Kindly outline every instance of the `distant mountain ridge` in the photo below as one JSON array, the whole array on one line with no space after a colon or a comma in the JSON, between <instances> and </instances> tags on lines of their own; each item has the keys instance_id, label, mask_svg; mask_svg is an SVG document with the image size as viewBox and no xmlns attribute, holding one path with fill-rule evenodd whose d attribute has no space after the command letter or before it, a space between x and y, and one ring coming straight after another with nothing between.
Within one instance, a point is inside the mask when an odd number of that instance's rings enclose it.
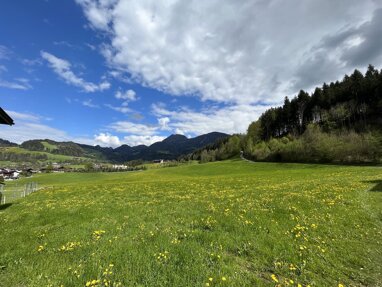
<instances>
[{"instance_id":1,"label":"distant mountain ridge","mask_svg":"<svg viewBox=\"0 0 382 287\"><path fill-rule=\"evenodd\" d=\"M150 146L140 145L136 146L122 145L116 148L86 145L72 142L59 142L47 139L29 140L24 142L20 145L15 144L5 140L0 140L0 146L17 146L30 151L40 151L70 156L90 158L96 160L107 161L115 163L121 163L126 161L139 159L146 160L162 159L169 160L178 158L180 156L191 153L203 147L214 143L229 136L228 134L216 132L212 132L193 138L188 138L183 135L175 134L171 135L162 141L154 143Z\"/></svg>"},{"instance_id":2,"label":"distant mountain ridge","mask_svg":"<svg viewBox=\"0 0 382 287\"><path fill-rule=\"evenodd\" d=\"M0 139L0 147L14 147L18 146L18 144L8 141L9 140Z\"/></svg>"}]
</instances>

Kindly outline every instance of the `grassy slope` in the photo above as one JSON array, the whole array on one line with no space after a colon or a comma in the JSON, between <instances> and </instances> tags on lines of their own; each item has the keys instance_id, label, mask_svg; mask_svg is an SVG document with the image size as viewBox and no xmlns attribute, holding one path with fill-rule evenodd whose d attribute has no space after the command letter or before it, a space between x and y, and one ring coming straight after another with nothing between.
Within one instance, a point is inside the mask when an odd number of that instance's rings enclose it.
<instances>
[{"instance_id":1,"label":"grassy slope","mask_svg":"<svg viewBox=\"0 0 382 287\"><path fill-rule=\"evenodd\" d=\"M69 162L75 160L87 160L87 158L83 157L78 157L48 153L50 152L30 151L22 148L16 147L1 147L0 150L3 151L11 153L22 154L44 155L48 156L48 161L64 162L67 161Z\"/></svg>"},{"instance_id":2,"label":"grassy slope","mask_svg":"<svg viewBox=\"0 0 382 287\"><path fill-rule=\"evenodd\" d=\"M59 148L55 145L49 143L45 141L41 141L41 143L48 152L51 152L58 149Z\"/></svg>"},{"instance_id":3,"label":"grassy slope","mask_svg":"<svg viewBox=\"0 0 382 287\"><path fill-rule=\"evenodd\" d=\"M86 282L98 279L102 282L121 282L121 286L206 286L206 282L213 286L276 286L272 276L283 286L311 285L316 286L337 286L340 282L346 286L381 286L382 200L382 168L291 164L251 163L236 161L227 161L201 165L189 165L173 168L148 170L143 172L99 174L55 174L41 175L33 179L46 188L0 211L0 286L84 286Z\"/></svg>"}]
</instances>

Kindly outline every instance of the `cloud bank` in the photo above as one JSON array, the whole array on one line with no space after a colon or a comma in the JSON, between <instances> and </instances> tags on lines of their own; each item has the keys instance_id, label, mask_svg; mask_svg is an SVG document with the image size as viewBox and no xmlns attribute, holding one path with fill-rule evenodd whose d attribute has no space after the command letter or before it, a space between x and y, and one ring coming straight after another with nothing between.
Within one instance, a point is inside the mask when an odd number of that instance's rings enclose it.
<instances>
[{"instance_id":1,"label":"cloud bank","mask_svg":"<svg viewBox=\"0 0 382 287\"><path fill-rule=\"evenodd\" d=\"M328 80L334 80L358 66L366 67L370 63L377 65L381 64L381 49L375 49L380 47L381 32L380 1L332 0L311 1L251 0L236 1L228 0L195 1L115 0L76 0L82 7L91 27L108 36L109 41L104 43L103 53L112 67L120 72L126 72L137 82L174 95L195 95L201 99L234 104L279 103L285 95L292 95L300 89L308 88ZM354 38L359 37L363 41L354 47L343 47L347 37L337 40L340 44L331 46L325 41L333 35L340 35L341 31L350 32Z\"/></svg>"}]
</instances>

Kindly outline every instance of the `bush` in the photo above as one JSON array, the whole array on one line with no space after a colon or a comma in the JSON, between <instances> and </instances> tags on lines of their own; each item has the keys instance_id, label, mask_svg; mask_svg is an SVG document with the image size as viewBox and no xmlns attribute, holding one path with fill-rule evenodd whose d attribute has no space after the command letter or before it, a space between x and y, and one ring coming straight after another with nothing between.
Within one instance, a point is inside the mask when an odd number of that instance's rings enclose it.
<instances>
[{"instance_id":1,"label":"bush","mask_svg":"<svg viewBox=\"0 0 382 287\"><path fill-rule=\"evenodd\" d=\"M307 162L336 163L377 163L381 161L382 153L381 155L382 147L381 140L377 137L372 135L371 133L359 134L352 131L345 131L337 133L324 133L317 125L309 125L304 133L301 137L295 139L286 137L278 139L273 138L266 142L261 142L255 145L253 149L245 148L252 151L249 157L261 161Z\"/></svg>"}]
</instances>

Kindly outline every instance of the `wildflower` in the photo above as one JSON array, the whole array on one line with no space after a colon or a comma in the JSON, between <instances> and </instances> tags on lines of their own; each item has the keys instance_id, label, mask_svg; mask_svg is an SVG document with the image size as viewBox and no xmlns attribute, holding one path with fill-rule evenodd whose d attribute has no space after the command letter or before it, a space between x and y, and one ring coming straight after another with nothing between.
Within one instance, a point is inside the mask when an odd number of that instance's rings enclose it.
<instances>
[{"instance_id":1,"label":"wildflower","mask_svg":"<svg viewBox=\"0 0 382 287\"><path fill-rule=\"evenodd\" d=\"M277 275L273 274L271 276L272 280L276 282L277 284L279 281L276 276Z\"/></svg>"},{"instance_id":2,"label":"wildflower","mask_svg":"<svg viewBox=\"0 0 382 287\"><path fill-rule=\"evenodd\" d=\"M295 268L294 264L290 264L289 269L289 270L293 271L296 270L296 266Z\"/></svg>"},{"instance_id":3,"label":"wildflower","mask_svg":"<svg viewBox=\"0 0 382 287\"><path fill-rule=\"evenodd\" d=\"M102 235L106 233L106 231L102 230L95 230L95 232L94 230L92 234L93 238L93 239L98 240L100 239Z\"/></svg>"},{"instance_id":4,"label":"wildflower","mask_svg":"<svg viewBox=\"0 0 382 287\"><path fill-rule=\"evenodd\" d=\"M62 245L59 249L59 251L66 252L68 252L74 250L76 248L81 247L81 243L79 242L69 242L64 245Z\"/></svg>"},{"instance_id":5,"label":"wildflower","mask_svg":"<svg viewBox=\"0 0 382 287\"><path fill-rule=\"evenodd\" d=\"M226 281L227 280L226 277L223 276L221 279L222 281Z\"/></svg>"}]
</instances>

